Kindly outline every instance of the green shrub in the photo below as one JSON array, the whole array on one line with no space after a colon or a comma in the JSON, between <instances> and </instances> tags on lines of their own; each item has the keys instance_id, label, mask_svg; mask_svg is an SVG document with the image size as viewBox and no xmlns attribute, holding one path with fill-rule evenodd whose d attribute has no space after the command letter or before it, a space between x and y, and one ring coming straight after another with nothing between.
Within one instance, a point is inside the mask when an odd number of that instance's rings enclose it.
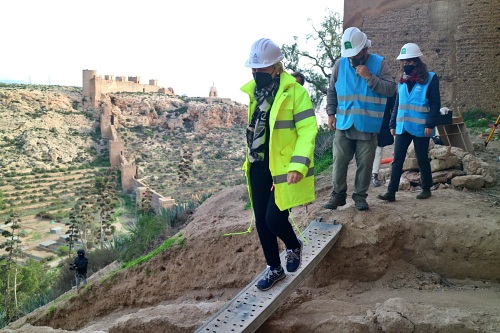
<instances>
[{"instance_id":1,"label":"green shrub","mask_svg":"<svg viewBox=\"0 0 500 333\"><path fill-rule=\"evenodd\" d=\"M464 121L466 124L467 128L472 129L478 129L482 130L486 128L487 129L489 124L493 123L497 120L493 115L486 112L482 110L474 109L465 111L462 116Z\"/></svg>"}]
</instances>

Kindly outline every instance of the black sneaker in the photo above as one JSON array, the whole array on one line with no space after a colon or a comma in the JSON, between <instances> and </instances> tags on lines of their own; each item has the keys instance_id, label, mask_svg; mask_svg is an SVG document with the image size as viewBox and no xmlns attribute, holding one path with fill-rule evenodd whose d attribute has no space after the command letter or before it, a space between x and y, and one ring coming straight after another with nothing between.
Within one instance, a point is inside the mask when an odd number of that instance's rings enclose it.
<instances>
[{"instance_id":1,"label":"black sneaker","mask_svg":"<svg viewBox=\"0 0 500 333\"><path fill-rule=\"evenodd\" d=\"M426 199L431 197L431 195L432 195L430 190L423 190L418 194L417 194L416 198L419 199Z\"/></svg>"},{"instance_id":2,"label":"black sneaker","mask_svg":"<svg viewBox=\"0 0 500 333\"><path fill-rule=\"evenodd\" d=\"M268 290L277 282L285 278L285 274L284 270L281 266L277 269L272 270L270 266L268 266L264 275L263 279L259 280L256 286L259 290L264 291Z\"/></svg>"},{"instance_id":3,"label":"black sneaker","mask_svg":"<svg viewBox=\"0 0 500 333\"><path fill-rule=\"evenodd\" d=\"M346 197L345 195L341 195L337 193L332 193L332 195L329 200L322 208L336 210L338 206L344 206L346 203Z\"/></svg>"},{"instance_id":4,"label":"black sneaker","mask_svg":"<svg viewBox=\"0 0 500 333\"><path fill-rule=\"evenodd\" d=\"M286 252L286 268L288 272L295 272L300 267L301 259L301 254L303 245L301 240L300 239L298 240L300 244L299 248L293 249L287 249Z\"/></svg>"},{"instance_id":5,"label":"black sneaker","mask_svg":"<svg viewBox=\"0 0 500 333\"><path fill-rule=\"evenodd\" d=\"M386 201L393 202L396 200L395 197L396 193L395 192L387 191L383 194L379 194L377 197L378 199Z\"/></svg>"},{"instance_id":6,"label":"black sneaker","mask_svg":"<svg viewBox=\"0 0 500 333\"><path fill-rule=\"evenodd\" d=\"M360 211L364 211L369 209L369 206L366 200L364 199L357 199L359 200L355 201L355 208Z\"/></svg>"}]
</instances>

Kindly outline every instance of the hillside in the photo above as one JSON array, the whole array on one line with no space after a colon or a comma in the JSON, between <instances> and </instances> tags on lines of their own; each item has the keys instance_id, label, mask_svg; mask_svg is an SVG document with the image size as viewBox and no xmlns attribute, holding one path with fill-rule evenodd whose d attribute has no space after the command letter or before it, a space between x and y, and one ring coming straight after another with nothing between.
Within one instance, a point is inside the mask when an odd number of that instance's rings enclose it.
<instances>
[{"instance_id":1,"label":"hillside","mask_svg":"<svg viewBox=\"0 0 500 333\"><path fill-rule=\"evenodd\" d=\"M330 173L326 172L317 177L317 200L306 208L302 207L293 210L294 219L303 230L313 218L322 218L325 222L334 220L344 225L340 238L318 267L257 332L440 332L444 333L477 332L498 332L500 328L500 251L498 245L500 240L499 197L485 192L460 191L443 187L433 191L433 197L428 200L415 200L415 192L401 191L395 203L380 202L374 197L385 188L370 188L368 201L372 209L364 212L356 211L351 200L337 211L329 211L321 208L331 192ZM246 198L244 184L220 191L197 209L183 231L184 245L162 253L147 263L129 270L119 270L114 266L94 277L91 286L76 295L71 293L12 324L0 332L191 332L265 268L256 233L227 237L222 234L246 230L251 218L251 211L245 210ZM500 156L500 141L493 141L480 156ZM354 174L350 172L348 181L352 184ZM491 190L498 190L498 183Z\"/></svg>"},{"instance_id":2,"label":"hillside","mask_svg":"<svg viewBox=\"0 0 500 333\"><path fill-rule=\"evenodd\" d=\"M352 200L335 212L321 208L331 192L331 177L328 169L317 177L316 188L317 200L306 207L293 208L292 215L302 230L315 218L344 224L340 238L322 262L257 332L273 332L375 332L398 333L423 332L456 333L500 332L500 216L500 182L477 191L466 191L437 185L430 200L415 200L415 192L401 190L395 203L380 202L375 196L386 188L369 188L370 211L356 211ZM139 157L140 176L146 176L169 189L178 185L177 193L191 184L217 192L201 205L182 229L182 240L144 264L125 270L116 263L93 275L88 286L77 294L74 290L2 329L1 333L102 332L116 333L149 332L191 332L248 284L265 266L256 232L233 236L222 235L247 230L251 220L251 211L245 209L248 200L245 186L230 177L241 177L240 165L244 146L239 146L244 135L242 118L225 116L245 113L241 104L230 110L224 102L204 108L199 100L166 99L150 94L115 94L110 101L119 121L119 132L126 141L126 153ZM3 105L0 113L8 139L2 142L6 156L2 161L2 179L12 178L13 188L3 190L14 196L17 186L41 187L40 179L47 179L48 192L55 179L38 177L38 172L54 171L55 178L65 176L61 169L91 162L103 145L101 140L83 135L72 160L52 159L50 154L25 154L24 145L15 145L26 130L36 126L36 134L45 139L54 134L50 122L60 114L70 117L61 121L59 133L80 133L75 124L79 121L87 134L96 133L95 115L79 110L79 91L65 88L57 91L36 89L29 93L0 90ZM484 150L483 137L476 137L476 155L492 167L500 181L500 142L494 139ZM198 174L179 186L176 170L185 149L193 153L192 166L201 166ZM60 97L65 107L56 107L47 117L44 110L53 103ZM348 183L352 188L354 165L350 166ZM19 169L36 175L11 175ZM205 155L211 157L217 165L204 162ZM18 114L22 114L25 121L16 124ZM32 107L25 100L35 104L45 100L43 105ZM171 172L164 181L161 177L164 170ZM390 165L382 165L383 172L387 172ZM37 121L31 122L32 114L37 114ZM204 122L195 118L202 113ZM390 148L383 153L391 157ZM230 165L232 169L224 169L223 164Z\"/></svg>"},{"instance_id":3,"label":"hillside","mask_svg":"<svg viewBox=\"0 0 500 333\"><path fill-rule=\"evenodd\" d=\"M171 197L180 202L187 202L193 194L212 193L229 186L244 183L241 167L245 151L245 126L247 114L247 106L227 99L211 99L168 96L160 94L115 93L109 95L105 104L114 117L118 134L125 147L124 152L128 159L135 160L138 168L138 177L156 191L164 196Z\"/></svg>"},{"instance_id":4,"label":"hillside","mask_svg":"<svg viewBox=\"0 0 500 333\"><path fill-rule=\"evenodd\" d=\"M24 173L36 170L51 170L57 168L63 168L92 162L104 147L100 145L99 139L95 136L95 127L97 123L90 112L82 112L82 98L81 89L74 87L19 85L1 85L0 90L0 146L2 150L2 159L0 167L3 173L10 171Z\"/></svg>"}]
</instances>

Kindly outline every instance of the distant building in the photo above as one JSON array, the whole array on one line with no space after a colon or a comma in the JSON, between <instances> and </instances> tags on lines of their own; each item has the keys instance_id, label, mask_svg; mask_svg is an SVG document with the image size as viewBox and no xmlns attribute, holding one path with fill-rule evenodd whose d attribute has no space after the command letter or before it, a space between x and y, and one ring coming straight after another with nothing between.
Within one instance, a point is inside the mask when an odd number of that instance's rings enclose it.
<instances>
[{"instance_id":1,"label":"distant building","mask_svg":"<svg viewBox=\"0 0 500 333\"><path fill-rule=\"evenodd\" d=\"M212 97L217 98L218 96L217 90L214 84L213 84L211 88L210 87L209 97Z\"/></svg>"}]
</instances>

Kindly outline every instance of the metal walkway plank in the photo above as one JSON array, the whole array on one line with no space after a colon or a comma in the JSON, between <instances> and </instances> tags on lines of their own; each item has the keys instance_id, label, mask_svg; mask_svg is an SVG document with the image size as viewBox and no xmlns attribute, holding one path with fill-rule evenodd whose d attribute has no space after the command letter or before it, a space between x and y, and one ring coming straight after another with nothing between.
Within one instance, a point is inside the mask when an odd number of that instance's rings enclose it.
<instances>
[{"instance_id":1,"label":"metal walkway plank","mask_svg":"<svg viewBox=\"0 0 500 333\"><path fill-rule=\"evenodd\" d=\"M276 283L269 291L260 291L255 286L264 275L265 271L260 274L232 299L198 328L194 333L226 333L231 332L248 333L255 332L314 269L337 241L342 225L333 221L326 224L315 218L303 232L303 236L308 240L303 245L301 265L297 271L293 273L286 272L286 278ZM280 254L281 262L285 263L286 250Z\"/></svg>"}]
</instances>

